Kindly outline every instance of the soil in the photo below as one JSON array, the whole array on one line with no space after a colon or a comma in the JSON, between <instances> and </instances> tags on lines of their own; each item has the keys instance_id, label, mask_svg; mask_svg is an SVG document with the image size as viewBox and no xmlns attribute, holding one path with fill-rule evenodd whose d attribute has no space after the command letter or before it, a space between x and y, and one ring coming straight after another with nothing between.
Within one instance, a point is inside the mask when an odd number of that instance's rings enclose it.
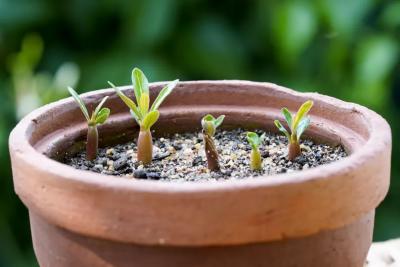
<instances>
[{"instance_id":1,"label":"soil","mask_svg":"<svg viewBox=\"0 0 400 267\"><path fill-rule=\"evenodd\" d=\"M86 160L86 155L84 151L79 153L72 157L66 157L63 162L80 170L88 170L104 174L131 178L170 181L211 181L248 178L303 170L336 161L347 156L345 149L341 146L332 147L326 144L319 144L307 139L301 141L302 154L293 161L287 160L287 137L266 132L266 136L260 150L263 160L263 169L259 171L252 171L249 167L249 157L251 149L246 138L246 131L241 129L226 131L218 131L214 138L215 144L219 151L221 171L211 172L207 169L207 164L204 149L202 135L195 133L176 134L168 137L154 139L154 152L153 162L148 166L143 166L136 161L136 146L134 142L116 145L111 147L100 148L97 158L91 162ZM257 130L258 135L265 132Z\"/></svg>"}]
</instances>

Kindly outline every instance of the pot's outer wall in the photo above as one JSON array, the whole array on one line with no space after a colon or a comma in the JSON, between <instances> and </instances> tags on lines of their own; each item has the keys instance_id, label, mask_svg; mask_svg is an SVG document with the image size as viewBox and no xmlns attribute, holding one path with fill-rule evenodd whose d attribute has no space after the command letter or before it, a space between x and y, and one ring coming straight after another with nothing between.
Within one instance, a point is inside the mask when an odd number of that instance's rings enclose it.
<instances>
[{"instance_id":1,"label":"pot's outer wall","mask_svg":"<svg viewBox=\"0 0 400 267\"><path fill-rule=\"evenodd\" d=\"M371 242L374 216L373 211L353 223L337 229L323 232L303 238L244 245L199 247L147 246L103 240L84 236L74 233L50 224L35 214L30 213L31 225L35 252L41 267L111 267L244 267L360 267L364 266L366 255Z\"/></svg>"},{"instance_id":2,"label":"pot's outer wall","mask_svg":"<svg viewBox=\"0 0 400 267\"><path fill-rule=\"evenodd\" d=\"M324 230L335 229L354 222L367 213L375 209L387 193L390 173L391 133L387 122L372 111L358 105L313 93L303 94L272 84L241 81L204 81L200 82L182 82L162 106L160 120L156 126L155 131L196 129L202 115L211 112L216 115L226 114L226 126L242 125L274 129L271 120L277 118L282 119L279 110L283 105L294 111L306 99L313 99L315 104L311 114L313 123L307 133L314 137L344 144L352 153L348 158L331 164L304 171L236 181L207 183L168 183L118 178L77 170L48 158L41 153L53 154L85 135L83 117L71 98L53 103L35 111L22 120L10 134L10 146L15 190L28 209L53 224L73 232L102 239L150 245L178 245L201 246L243 244L308 236ZM111 120L98 130L100 135L116 134L137 127L129 117L128 110L111 89L84 94L84 100L93 106L105 95L111 95L107 105L113 112ZM162 83L152 84L151 99L160 91Z\"/></svg>"}]
</instances>

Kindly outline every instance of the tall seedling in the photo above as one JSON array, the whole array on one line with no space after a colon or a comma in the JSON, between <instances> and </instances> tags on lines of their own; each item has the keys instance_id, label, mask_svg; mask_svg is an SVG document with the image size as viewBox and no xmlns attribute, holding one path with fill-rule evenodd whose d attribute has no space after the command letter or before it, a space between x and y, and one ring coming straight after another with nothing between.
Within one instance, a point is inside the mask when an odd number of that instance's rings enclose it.
<instances>
[{"instance_id":1,"label":"tall seedling","mask_svg":"<svg viewBox=\"0 0 400 267\"><path fill-rule=\"evenodd\" d=\"M219 162L219 157L218 152L214 143L213 137L214 137L217 127L219 127L222 123L225 117L224 115L219 116L218 118L214 118L210 113L202 118L201 122L203 130L203 136L206 156L208 165L208 169L213 170L211 171L216 171L220 169Z\"/></svg>"},{"instance_id":2,"label":"tall seedling","mask_svg":"<svg viewBox=\"0 0 400 267\"><path fill-rule=\"evenodd\" d=\"M132 72L132 79L134 94L136 99L136 103L128 97L117 87L112 82L108 82L115 90L118 95L122 100L130 109L131 114L140 127L140 130L137 145L138 149L137 156L138 161L146 165L151 163L153 156L153 146L151 128L156 122L160 116L158 109L161 104L165 99L173 90L176 86L179 80L175 80L167 84L160 92L150 107L149 88L149 84L147 79L143 72L139 68L134 68Z\"/></svg>"},{"instance_id":3,"label":"tall seedling","mask_svg":"<svg viewBox=\"0 0 400 267\"><path fill-rule=\"evenodd\" d=\"M110 109L102 107L109 96L104 97L97 106L90 116L88 111L84 103L77 93L72 87L67 87L69 92L79 106L87 122L88 126L87 134L86 153L87 160L91 161L95 159L97 155L98 147L98 134L97 125L102 124L106 121L110 114Z\"/></svg>"},{"instance_id":4,"label":"tall seedling","mask_svg":"<svg viewBox=\"0 0 400 267\"><path fill-rule=\"evenodd\" d=\"M288 139L288 159L293 160L302 153L301 152L299 142L301 136L310 124L310 119L307 115L313 105L313 101L309 100L303 103L296 114L292 116L292 115L287 108L283 108L282 112L285 118L287 124L290 130L290 134L286 129L279 121L280 120L275 120L274 122L276 126Z\"/></svg>"}]
</instances>

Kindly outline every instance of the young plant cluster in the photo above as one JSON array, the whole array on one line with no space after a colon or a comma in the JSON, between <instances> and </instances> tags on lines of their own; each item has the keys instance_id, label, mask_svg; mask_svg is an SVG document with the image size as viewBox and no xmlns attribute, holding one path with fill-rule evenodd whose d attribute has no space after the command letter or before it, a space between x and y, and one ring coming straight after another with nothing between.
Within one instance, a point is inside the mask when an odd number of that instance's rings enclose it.
<instances>
[{"instance_id":1,"label":"young plant cluster","mask_svg":"<svg viewBox=\"0 0 400 267\"><path fill-rule=\"evenodd\" d=\"M108 82L115 90L117 94L126 105L128 106L133 117L140 127L140 130L137 144L138 148L137 159L145 165L151 163L153 155L153 146L151 128L157 121L160 114L158 110L159 107L165 99L172 91L176 86L179 80L175 80L169 83L163 88L150 107L149 83L143 72L139 68L134 68L132 72L132 81L134 93L136 99L136 103L122 92L121 90L112 83ZM103 98L103 99L93 112L91 117L89 117L87 109L85 105L73 88L69 87L68 90L80 107L88 123L88 128L86 149L87 153L87 160L93 160L96 158L98 147L98 136L97 125L105 122L109 116L111 110L102 107L108 97Z\"/></svg>"},{"instance_id":2,"label":"young plant cluster","mask_svg":"<svg viewBox=\"0 0 400 267\"><path fill-rule=\"evenodd\" d=\"M175 80L165 85L150 106L149 82L143 72L139 68L134 68L132 72L132 78L133 90L136 102L123 93L119 88L112 83L108 82L114 89L116 93L129 108L132 116L140 128L137 144L137 160L145 165L150 164L153 158L153 141L151 131L151 127L156 123L160 116L159 108L162 103L178 84L179 80ZM300 138L303 133L310 124L310 119L307 115L314 103L310 100L301 105L301 106L296 114L292 115L287 108L283 108L282 112L289 128L289 132L277 119L274 122L278 129L285 134L288 139L288 159L293 160L301 154L300 143ZM87 160L91 161L96 159L98 147L98 133L97 126L106 122L110 114L110 109L103 106L109 96L104 97L92 112L90 116L87 107L73 88L69 87L69 92L78 104L87 122L87 133L86 154ZM212 171L220 170L218 150L214 142L214 136L218 127L224 122L225 114L215 118L212 114L208 114L202 118L201 123L205 153L207 160L208 169ZM253 132L247 132L247 140L251 146L250 159L250 168L255 171L262 170L262 159L259 148L262 144L266 134L260 136Z\"/></svg>"},{"instance_id":3,"label":"young plant cluster","mask_svg":"<svg viewBox=\"0 0 400 267\"><path fill-rule=\"evenodd\" d=\"M282 112L290 130L290 134L286 129L277 119L274 122L278 129L285 134L288 139L288 159L292 161L301 154L300 141L301 136L310 124L310 119L307 115L313 105L313 101L309 100L302 104L297 113L293 115L289 112L287 108L283 108ZM218 152L214 144L212 136L214 136L216 128L221 125L225 116L223 115L215 119L212 115L208 114L202 120L203 135L208 167L211 170L219 170L218 158ZM247 132L247 140L251 146L250 159L250 168L254 171L260 171L262 168L262 157L259 148L262 144L266 134L260 136L254 132Z\"/></svg>"}]
</instances>

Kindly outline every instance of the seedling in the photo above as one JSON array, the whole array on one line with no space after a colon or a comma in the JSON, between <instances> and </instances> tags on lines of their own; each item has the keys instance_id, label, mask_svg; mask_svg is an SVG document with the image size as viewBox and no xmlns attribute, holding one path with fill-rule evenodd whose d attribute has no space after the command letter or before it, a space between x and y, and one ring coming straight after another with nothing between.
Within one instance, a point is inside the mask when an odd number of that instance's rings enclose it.
<instances>
[{"instance_id":1,"label":"seedling","mask_svg":"<svg viewBox=\"0 0 400 267\"><path fill-rule=\"evenodd\" d=\"M67 87L69 92L79 106L87 122L88 126L87 136L86 153L87 160L91 161L95 159L97 155L98 145L98 134L97 125L102 124L106 121L110 114L110 109L102 107L109 96L104 97L101 101L97 106L90 116L88 111L84 103L77 93L72 87Z\"/></svg>"},{"instance_id":2,"label":"seedling","mask_svg":"<svg viewBox=\"0 0 400 267\"><path fill-rule=\"evenodd\" d=\"M158 109L161 104L165 99L173 90L176 86L179 80L175 80L167 84L160 92L150 107L149 87L147 78L141 70L135 67L132 72L132 79L134 94L136 99L136 103L128 97L117 87L112 82L108 82L115 90L118 95L122 100L130 109L131 114L140 127L139 137L137 143L138 148L137 157L138 161L146 165L151 163L153 156L153 146L151 128L156 122L160 116Z\"/></svg>"},{"instance_id":3,"label":"seedling","mask_svg":"<svg viewBox=\"0 0 400 267\"><path fill-rule=\"evenodd\" d=\"M251 149L250 161L250 165L252 170L261 170L262 168L262 164L261 155L259 149L259 147L263 141L265 137L265 134L258 136L257 133L251 132L247 132L247 139L251 146L252 150Z\"/></svg>"},{"instance_id":4,"label":"seedling","mask_svg":"<svg viewBox=\"0 0 400 267\"><path fill-rule=\"evenodd\" d=\"M274 122L276 126L281 132L285 134L288 139L289 144L288 147L288 159L293 160L302 153L301 152L299 142L300 138L304 131L306 130L310 123L310 119L307 115L313 105L313 101L309 100L302 104L298 111L294 116L289 112L287 108L283 108L282 112L289 127L290 134L286 129L279 121L280 120L275 120Z\"/></svg>"},{"instance_id":5,"label":"seedling","mask_svg":"<svg viewBox=\"0 0 400 267\"><path fill-rule=\"evenodd\" d=\"M206 158L207 156L208 169L213 170L211 171L216 171L220 169L218 159L218 152L216 148L214 142L213 137L215 134L217 126L218 127L221 125L226 115L222 115L217 118L214 118L210 113L202 118L201 122L203 130L202 129L203 135L203 141L204 139Z\"/></svg>"}]
</instances>

